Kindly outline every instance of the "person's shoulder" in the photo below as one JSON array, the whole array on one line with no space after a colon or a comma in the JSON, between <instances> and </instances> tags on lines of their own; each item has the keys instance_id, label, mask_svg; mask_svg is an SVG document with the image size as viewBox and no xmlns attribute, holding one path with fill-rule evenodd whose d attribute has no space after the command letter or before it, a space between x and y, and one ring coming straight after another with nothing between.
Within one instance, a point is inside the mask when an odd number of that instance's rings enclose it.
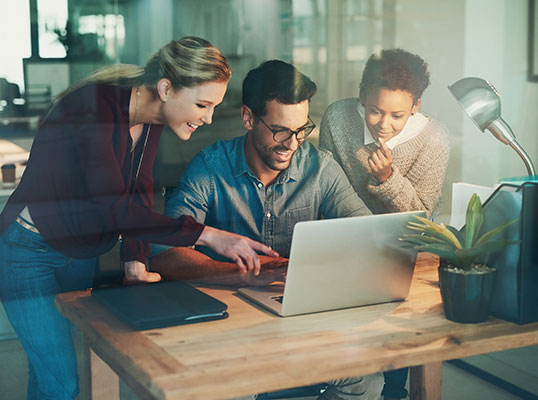
<instances>
[{"instance_id":1,"label":"person's shoulder","mask_svg":"<svg viewBox=\"0 0 538 400\"><path fill-rule=\"evenodd\" d=\"M448 138L449 134L448 127L439 120L433 117L429 116L427 116L428 120L428 122L424 129L428 131L433 136L441 138Z\"/></svg>"},{"instance_id":2,"label":"person's shoulder","mask_svg":"<svg viewBox=\"0 0 538 400\"><path fill-rule=\"evenodd\" d=\"M120 109L122 98L129 95L129 88L106 84L92 83L88 83L72 91L59 100L57 107L65 113L77 113L80 117L106 112L106 109ZM127 101L128 97L124 99Z\"/></svg>"},{"instance_id":3,"label":"person's shoulder","mask_svg":"<svg viewBox=\"0 0 538 400\"><path fill-rule=\"evenodd\" d=\"M90 102L94 99L100 98L113 99L118 100L125 92L130 91L131 88L126 86L121 86L103 83L99 83L89 82L71 91L64 99L75 102L79 101Z\"/></svg>"},{"instance_id":4,"label":"person's shoulder","mask_svg":"<svg viewBox=\"0 0 538 400\"><path fill-rule=\"evenodd\" d=\"M351 98L347 98L335 101L328 106L324 114L329 117L342 115L342 113L348 115L354 112L358 112L359 99L355 97Z\"/></svg>"},{"instance_id":5,"label":"person's shoulder","mask_svg":"<svg viewBox=\"0 0 538 400\"><path fill-rule=\"evenodd\" d=\"M296 155L301 159L304 164L309 165L316 165L317 168L322 167L335 160L334 159L333 154L328 150L319 147L309 141L305 141L300 147Z\"/></svg>"},{"instance_id":6,"label":"person's shoulder","mask_svg":"<svg viewBox=\"0 0 538 400\"><path fill-rule=\"evenodd\" d=\"M358 98L345 98L331 103L326 110L322 118L320 137L330 134L333 138L333 140L342 141L346 141L346 138L356 135L356 131L361 125L363 120L359 112L359 107L360 103Z\"/></svg>"},{"instance_id":7,"label":"person's shoulder","mask_svg":"<svg viewBox=\"0 0 538 400\"><path fill-rule=\"evenodd\" d=\"M428 115L424 116L429 119L425 126L421 135L424 139L429 145L440 146L446 148L450 147L450 139L449 132L447 128L442 122L435 118Z\"/></svg>"},{"instance_id":8,"label":"person's shoulder","mask_svg":"<svg viewBox=\"0 0 538 400\"><path fill-rule=\"evenodd\" d=\"M200 153L210 157L217 157L225 155L230 152L234 151L235 152L239 146L241 141L243 140L243 136L240 136L229 139L220 139L204 148Z\"/></svg>"},{"instance_id":9,"label":"person's shoulder","mask_svg":"<svg viewBox=\"0 0 538 400\"><path fill-rule=\"evenodd\" d=\"M221 139L201 150L196 157L202 158L207 163L218 165L225 162L229 163L234 161L238 152L243 148L244 136L239 136L231 139Z\"/></svg>"}]
</instances>

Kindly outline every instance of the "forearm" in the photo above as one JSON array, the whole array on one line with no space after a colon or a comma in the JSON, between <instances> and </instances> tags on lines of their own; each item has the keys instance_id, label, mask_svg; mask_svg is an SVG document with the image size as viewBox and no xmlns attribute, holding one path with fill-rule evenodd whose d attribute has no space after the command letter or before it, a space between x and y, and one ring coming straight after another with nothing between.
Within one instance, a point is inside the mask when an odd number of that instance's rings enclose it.
<instances>
[{"instance_id":1,"label":"forearm","mask_svg":"<svg viewBox=\"0 0 538 400\"><path fill-rule=\"evenodd\" d=\"M194 249L186 247L175 247L154 256L150 260L150 270L156 272L160 273L164 280L193 280L201 282L212 283L235 285L243 283L236 264L235 263L216 261Z\"/></svg>"}]
</instances>

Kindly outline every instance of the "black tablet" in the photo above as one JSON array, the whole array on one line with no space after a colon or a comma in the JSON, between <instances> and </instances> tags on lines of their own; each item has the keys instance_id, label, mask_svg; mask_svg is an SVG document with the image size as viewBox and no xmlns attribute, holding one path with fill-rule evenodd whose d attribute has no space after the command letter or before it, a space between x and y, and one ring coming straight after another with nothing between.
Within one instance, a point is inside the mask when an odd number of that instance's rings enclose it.
<instances>
[{"instance_id":1,"label":"black tablet","mask_svg":"<svg viewBox=\"0 0 538 400\"><path fill-rule=\"evenodd\" d=\"M171 326L227 318L227 305L184 282L178 281L167 281L163 282L97 289L92 290L92 295L119 318L136 330L154 329Z\"/></svg>"}]
</instances>

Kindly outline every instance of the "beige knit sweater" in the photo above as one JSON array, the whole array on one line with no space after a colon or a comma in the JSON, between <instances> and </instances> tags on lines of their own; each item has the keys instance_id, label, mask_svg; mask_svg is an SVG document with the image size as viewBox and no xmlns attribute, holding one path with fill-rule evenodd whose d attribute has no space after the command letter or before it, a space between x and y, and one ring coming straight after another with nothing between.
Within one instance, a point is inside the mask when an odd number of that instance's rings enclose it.
<instances>
[{"instance_id":1,"label":"beige knit sweater","mask_svg":"<svg viewBox=\"0 0 538 400\"><path fill-rule=\"evenodd\" d=\"M330 150L344 170L354 189L374 214L390 212L424 210L430 217L440 205L441 190L447 167L450 149L447 129L439 122L429 117L429 121L421 133L408 141L398 145L392 150L393 158L393 174L381 185L372 173L368 163L369 156L376 144L364 145L364 122L358 111L359 98L350 98L333 102L322 117L319 146Z\"/></svg>"}]
</instances>

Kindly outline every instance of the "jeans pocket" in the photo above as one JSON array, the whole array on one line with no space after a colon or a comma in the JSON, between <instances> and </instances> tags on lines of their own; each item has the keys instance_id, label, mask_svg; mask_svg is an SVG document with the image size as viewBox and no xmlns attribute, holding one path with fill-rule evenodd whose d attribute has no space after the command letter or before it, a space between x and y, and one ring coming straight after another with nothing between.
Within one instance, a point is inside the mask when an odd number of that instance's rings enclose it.
<instances>
[{"instance_id":1,"label":"jeans pocket","mask_svg":"<svg viewBox=\"0 0 538 400\"><path fill-rule=\"evenodd\" d=\"M40 234L33 232L25 228L14 222L13 225L14 225L10 231L8 237L8 246L15 251L17 251L17 249L29 251L33 251L39 253L45 253L49 251L50 247L44 240Z\"/></svg>"}]
</instances>

